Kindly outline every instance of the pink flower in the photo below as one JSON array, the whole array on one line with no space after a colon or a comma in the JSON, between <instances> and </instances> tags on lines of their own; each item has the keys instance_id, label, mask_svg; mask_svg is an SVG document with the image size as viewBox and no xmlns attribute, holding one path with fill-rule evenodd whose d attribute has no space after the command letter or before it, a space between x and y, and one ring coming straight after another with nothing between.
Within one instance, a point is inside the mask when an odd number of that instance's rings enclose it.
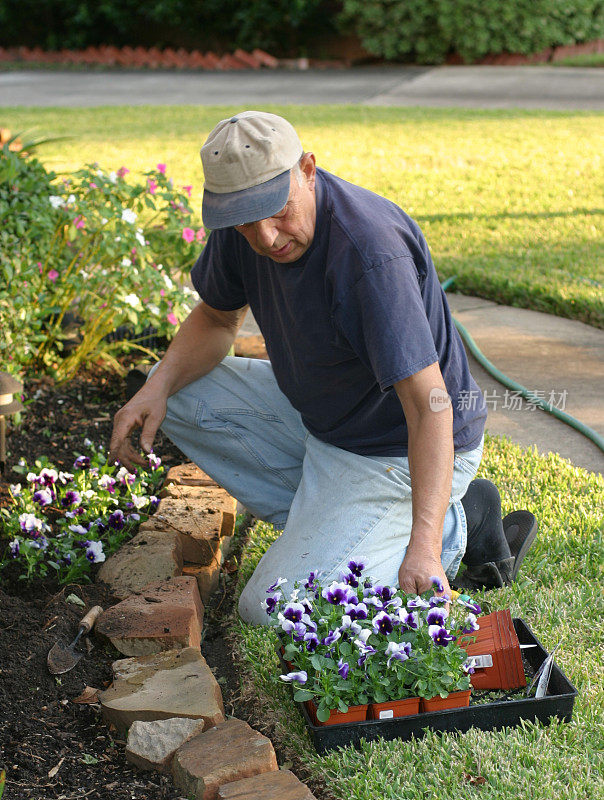
<instances>
[{"instance_id":1,"label":"pink flower","mask_svg":"<svg viewBox=\"0 0 604 800\"><path fill-rule=\"evenodd\" d=\"M194 242L193 241L195 237L195 234L194 230L188 227L185 227L182 232L182 238L188 243Z\"/></svg>"},{"instance_id":2,"label":"pink flower","mask_svg":"<svg viewBox=\"0 0 604 800\"><path fill-rule=\"evenodd\" d=\"M58 270L52 269L48 271L48 276L47 276L50 281L54 283L57 279L59 276Z\"/></svg>"},{"instance_id":3,"label":"pink flower","mask_svg":"<svg viewBox=\"0 0 604 800\"><path fill-rule=\"evenodd\" d=\"M117 175L119 178L123 178L126 174L130 172L130 170L123 166L117 171Z\"/></svg>"},{"instance_id":4,"label":"pink flower","mask_svg":"<svg viewBox=\"0 0 604 800\"><path fill-rule=\"evenodd\" d=\"M84 229L85 227L85 221L83 216L79 216L74 219L74 224L77 229Z\"/></svg>"},{"instance_id":5,"label":"pink flower","mask_svg":"<svg viewBox=\"0 0 604 800\"><path fill-rule=\"evenodd\" d=\"M106 303L102 303L100 307L103 308L107 307L107 303L105 302Z\"/></svg>"},{"instance_id":6,"label":"pink flower","mask_svg":"<svg viewBox=\"0 0 604 800\"><path fill-rule=\"evenodd\" d=\"M166 170L166 164L162 163L159 163L155 166L157 166L157 170L162 174L165 174Z\"/></svg>"},{"instance_id":7,"label":"pink flower","mask_svg":"<svg viewBox=\"0 0 604 800\"><path fill-rule=\"evenodd\" d=\"M183 186L183 191L185 191L190 199L191 196L192 186L188 185L187 186Z\"/></svg>"},{"instance_id":8,"label":"pink flower","mask_svg":"<svg viewBox=\"0 0 604 800\"><path fill-rule=\"evenodd\" d=\"M95 189L97 188L97 184L93 182L92 181L89 185L90 190L91 189Z\"/></svg>"},{"instance_id":9,"label":"pink flower","mask_svg":"<svg viewBox=\"0 0 604 800\"><path fill-rule=\"evenodd\" d=\"M204 242L206 237L206 233L204 229L200 228L197 232L195 237L197 242L202 243L200 242Z\"/></svg>"},{"instance_id":10,"label":"pink flower","mask_svg":"<svg viewBox=\"0 0 604 800\"><path fill-rule=\"evenodd\" d=\"M147 179L148 190L152 195L155 194L156 189L158 188L158 184L151 178Z\"/></svg>"},{"instance_id":11,"label":"pink flower","mask_svg":"<svg viewBox=\"0 0 604 800\"><path fill-rule=\"evenodd\" d=\"M38 270L39 268L39 273L42 274L43 270L41 262L37 262Z\"/></svg>"},{"instance_id":12,"label":"pink flower","mask_svg":"<svg viewBox=\"0 0 604 800\"><path fill-rule=\"evenodd\" d=\"M163 297L165 296L165 291L166 290L162 289L160 291L160 296Z\"/></svg>"},{"instance_id":13,"label":"pink flower","mask_svg":"<svg viewBox=\"0 0 604 800\"><path fill-rule=\"evenodd\" d=\"M169 322L173 325L177 325L178 324L178 320L176 316L173 312L170 312L166 317Z\"/></svg>"}]
</instances>

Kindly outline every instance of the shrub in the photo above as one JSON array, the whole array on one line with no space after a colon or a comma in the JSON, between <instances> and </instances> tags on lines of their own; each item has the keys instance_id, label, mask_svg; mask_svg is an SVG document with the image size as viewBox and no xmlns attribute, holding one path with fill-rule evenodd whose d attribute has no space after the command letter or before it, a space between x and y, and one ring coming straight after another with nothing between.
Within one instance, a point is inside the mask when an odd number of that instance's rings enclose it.
<instances>
[{"instance_id":1,"label":"shrub","mask_svg":"<svg viewBox=\"0 0 604 800\"><path fill-rule=\"evenodd\" d=\"M505 52L531 54L550 47L597 39L604 35L604 3L600 0L490 0L435 0L426 3L419 0L344 0L339 24L353 26L367 50L376 55L390 59L414 60L420 63L442 63L449 52L457 52L469 63L488 54Z\"/></svg>"},{"instance_id":2,"label":"shrub","mask_svg":"<svg viewBox=\"0 0 604 800\"><path fill-rule=\"evenodd\" d=\"M188 203L190 186L176 191L161 164L145 173L143 182L129 184L125 179L127 168L107 173L93 164L60 181L29 155L10 153L6 147L0 152L0 219L2 223L0 271L5 280L0 284L0 326L4 332L0 344L0 360L11 365L12 371L48 370L59 382L73 376L80 366L99 359L119 370L115 355L133 348L145 349L136 339L109 342L107 337L121 325L130 326L136 336L151 325L160 335L170 339L179 321L190 312L192 291L177 286L177 277L183 276L205 240L205 230L192 228L192 210ZM78 339L68 351L66 345L69 334L64 325L70 317L81 322Z\"/></svg>"}]
</instances>

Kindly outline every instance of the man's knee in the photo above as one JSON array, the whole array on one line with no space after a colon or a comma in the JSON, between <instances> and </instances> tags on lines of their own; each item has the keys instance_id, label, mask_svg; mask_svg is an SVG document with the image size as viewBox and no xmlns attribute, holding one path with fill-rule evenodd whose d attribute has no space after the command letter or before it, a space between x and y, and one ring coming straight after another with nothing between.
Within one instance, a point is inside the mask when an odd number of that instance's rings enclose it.
<instances>
[{"instance_id":1,"label":"man's knee","mask_svg":"<svg viewBox=\"0 0 604 800\"><path fill-rule=\"evenodd\" d=\"M261 625L268 625L269 620L267 615L261 604L262 600L259 596L253 575L241 593L238 604L238 611L241 618L246 624Z\"/></svg>"}]
</instances>

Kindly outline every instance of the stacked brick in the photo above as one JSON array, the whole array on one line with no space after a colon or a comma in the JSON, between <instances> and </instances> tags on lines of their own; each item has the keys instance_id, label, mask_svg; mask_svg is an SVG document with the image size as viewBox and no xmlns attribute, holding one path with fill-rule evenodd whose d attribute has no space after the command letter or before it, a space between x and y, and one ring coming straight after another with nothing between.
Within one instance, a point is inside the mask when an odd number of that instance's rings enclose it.
<instances>
[{"instance_id":1,"label":"stacked brick","mask_svg":"<svg viewBox=\"0 0 604 800\"><path fill-rule=\"evenodd\" d=\"M127 657L113 663L113 683L99 695L104 720L127 737L126 756L137 768L172 774L175 783L183 793L198 800L261 800L313 800L313 795L289 770L279 770L272 742L241 720L225 717L221 688L201 652L204 607L219 584L221 569L234 532L236 501L193 464L184 464L169 470L157 512L141 526L140 533L103 564L97 578L108 584L121 601L98 617L95 631Z\"/></svg>"},{"instance_id":2,"label":"stacked brick","mask_svg":"<svg viewBox=\"0 0 604 800\"><path fill-rule=\"evenodd\" d=\"M127 47L118 48L110 45L104 45L96 47L89 47L84 50L75 50L45 51L38 47L0 48L0 62L24 62L130 68L204 70L226 71L247 69L274 68L279 66L279 60L262 50L256 48L251 53L238 49L233 53L219 56L210 51L203 53L198 50L188 51L182 48L175 50L169 47L162 50L157 48Z\"/></svg>"}]
</instances>

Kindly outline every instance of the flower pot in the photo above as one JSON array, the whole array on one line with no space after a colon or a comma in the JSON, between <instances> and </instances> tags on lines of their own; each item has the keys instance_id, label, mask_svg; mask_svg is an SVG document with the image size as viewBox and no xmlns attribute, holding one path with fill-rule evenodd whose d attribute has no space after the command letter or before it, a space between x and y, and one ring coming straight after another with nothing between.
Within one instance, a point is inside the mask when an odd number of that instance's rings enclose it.
<instances>
[{"instance_id":1,"label":"flower pot","mask_svg":"<svg viewBox=\"0 0 604 800\"><path fill-rule=\"evenodd\" d=\"M313 701L309 700L304 703L312 722L316 726L329 726L343 723L347 723L363 721L367 719L368 705L350 706L346 714L337 710L332 710L329 719L325 722L319 721L316 715L317 707Z\"/></svg>"},{"instance_id":2,"label":"flower pot","mask_svg":"<svg viewBox=\"0 0 604 800\"><path fill-rule=\"evenodd\" d=\"M382 719L388 719L414 715L419 713L420 707L420 698L414 697L401 700L393 700L380 703L374 703L369 706L367 719L375 720Z\"/></svg>"},{"instance_id":3,"label":"flower pot","mask_svg":"<svg viewBox=\"0 0 604 800\"><path fill-rule=\"evenodd\" d=\"M421 698L421 712L433 712L456 708L469 706L470 689L450 693L447 697L443 698L439 695L429 699Z\"/></svg>"},{"instance_id":4,"label":"flower pot","mask_svg":"<svg viewBox=\"0 0 604 800\"><path fill-rule=\"evenodd\" d=\"M285 660L284 655L285 650L283 646L280 649L281 656L283 660L283 662L289 670L290 672L295 670L292 662L290 661Z\"/></svg>"}]
</instances>

